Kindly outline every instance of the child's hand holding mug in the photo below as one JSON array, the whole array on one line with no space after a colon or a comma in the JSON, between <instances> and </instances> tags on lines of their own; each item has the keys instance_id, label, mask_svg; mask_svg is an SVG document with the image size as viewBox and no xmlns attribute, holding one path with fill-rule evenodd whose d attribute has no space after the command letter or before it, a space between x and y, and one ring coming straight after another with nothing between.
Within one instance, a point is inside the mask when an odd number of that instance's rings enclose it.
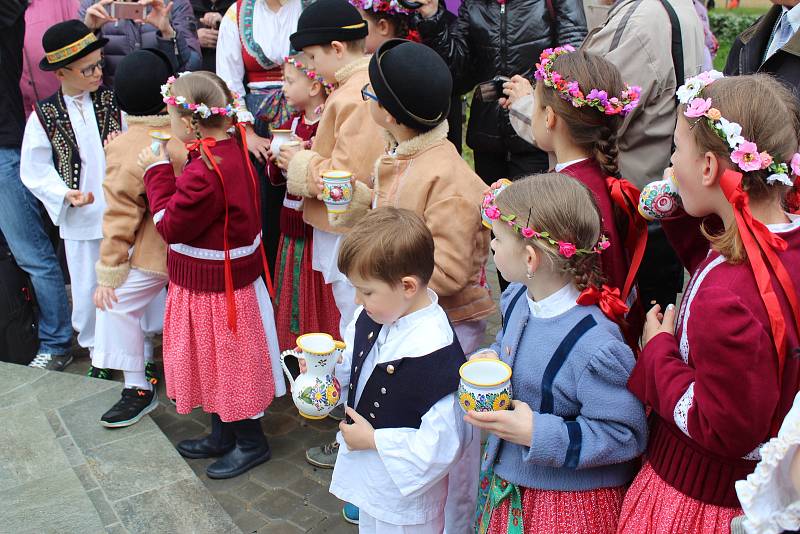
<instances>
[{"instance_id":1,"label":"child's hand holding mug","mask_svg":"<svg viewBox=\"0 0 800 534\"><path fill-rule=\"evenodd\" d=\"M470 355L468 359L471 360L480 358L489 359L499 359L499 355L494 351L490 349L483 349Z\"/></svg>"},{"instance_id":2,"label":"child's hand holding mug","mask_svg":"<svg viewBox=\"0 0 800 534\"><path fill-rule=\"evenodd\" d=\"M137 162L140 167L145 171L151 164L162 162L169 162L169 158L163 146L159 146L158 150L155 154L150 146L146 146L139 154Z\"/></svg>"},{"instance_id":3,"label":"child's hand holding mug","mask_svg":"<svg viewBox=\"0 0 800 534\"><path fill-rule=\"evenodd\" d=\"M288 170L288 166L296 154L302 149L300 143L296 141L291 141L282 144L276 161L276 165L283 170Z\"/></svg>"}]
</instances>

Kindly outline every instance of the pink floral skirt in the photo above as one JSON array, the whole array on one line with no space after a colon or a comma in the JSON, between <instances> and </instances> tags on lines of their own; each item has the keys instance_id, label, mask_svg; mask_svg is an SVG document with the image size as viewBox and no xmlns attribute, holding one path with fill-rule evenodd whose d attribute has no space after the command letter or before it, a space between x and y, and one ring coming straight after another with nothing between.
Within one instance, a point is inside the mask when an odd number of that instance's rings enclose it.
<instances>
[{"instance_id":1,"label":"pink floral skirt","mask_svg":"<svg viewBox=\"0 0 800 534\"><path fill-rule=\"evenodd\" d=\"M731 508L705 504L682 493L660 478L649 463L646 463L633 482L624 500L618 532L622 534L709 534L713 533L727 534L731 532L730 524L733 518L743 513L741 508Z\"/></svg>"},{"instance_id":2,"label":"pink floral skirt","mask_svg":"<svg viewBox=\"0 0 800 534\"><path fill-rule=\"evenodd\" d=\"M585 491L555 491L520 487L522 498L522 514L525 534L612 534L616 532L618 519L624 495L624 488L602 488ZM505 534L508 530L509 517L511 505L510 499L506 499L492 513L487 534Z\"/></svg>"},{"instance_id":3,"label":"pink floral skirt","mask_svg":"<svg viewBox=\"0 0 800 534\"><path fill-rule=\"evenodd\" d=\"M195 292L172 283L168 292L164 322L163 355L167 395L176 401L177 413L186 414L198 406L208 413L216 413L226 422L249 418L265 410L274 398L275 386L267 342L255 289L252 284L234 291L237 316L237 331L228 329L225 292Z\"/></svg>"}]
</instances>

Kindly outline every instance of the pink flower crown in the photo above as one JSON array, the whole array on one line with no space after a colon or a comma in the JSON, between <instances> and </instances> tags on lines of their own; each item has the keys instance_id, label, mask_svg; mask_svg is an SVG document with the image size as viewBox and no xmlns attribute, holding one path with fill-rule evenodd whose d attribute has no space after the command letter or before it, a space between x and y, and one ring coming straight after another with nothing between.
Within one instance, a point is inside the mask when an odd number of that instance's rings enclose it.
<instances>
[{"instance_id":1,"label":"pink flower crown","mask_svg":"<svg viewBox=\"0 0 800 534\"><path fill-rule=\"evenodd\" d=\"M793 182L789 176L789 170L796 178L800 176L800 153L794 153L789 163L778 161L766 151L759 152L757 145L741 136L742 126L738 123L729 121L723 117L718 109L713 107L711 98L703 98L701 94L704 88L719 79L725 76L721 73L712 69L687 80L677 91L677 96L680 103L685 105L684 115L689 118L704 119L714 133L728 144L730 153L730 159L744 172L767 170L771 173L766 180L769 186L777 182L787 186L793 186Z\"/></svg>"},{"instance_id":2,"label":"pink flower crown","mask_svg":"<svg viewBox=\"0 0 800 534\"><path fill-rule=\"evenodd\" d=\"M326 82L315 70L307 68L308 66L299 61L294 57L290 56L286 56L284 59L284 63L291 65L300 71L310 80L319 82L323 87L327 93L330 93L334 88L333 84Z\"/></svg>"},{"instance_id":3,"label":"pink flower crown","mask_svg":"<svg viewBox=\"0 0 800 534\"><path fill-rule=\"evenodd\" d=\"M172 93L172 86L178 77L189 74L185 72L168 78L166 84L161 86L161 94L163 98L163 102L169 105L180 107L200 116L205 119L213 115L219 115L233 117L236 115L236 110L231 103L224 107L219 107L209 106L204 103L189 103L184 96L174 96ZM231 90L234 102L240 96L235 92Z\"/></svg>"},{"instance_id":4,"label":"pink flower crown","mask_svg":"<svg viewBox=\"0 0 800 534\"><path fill-rule=\"evenodd\" d=\"M397 0L349 0L350 4L365 11L382 12L394 15L412 15L412 11L401 6Z\"/></svg>"},{"instance_id":5,"label":"pink flower crown","mask_svg":"<svg viewBox=\"0 0 800 534\"><path fill-rule=\"evenodd\" d=\"M606 91L593 88L588 94L584 94L577 81L569 81L563 78L557 71L553 70L553 62L556 57L576 51L570 44L562 47L544 49L540 56L540 61L536 65L535 78L546 86L555 89L562 99L568 101L576 108L587 106L598 110L607 115L616 115L625 116L638 105L641 91L639 86L632 86L625 85L625 90L618 96L609 97Z\"/></svg>"},{"instance_id":6,"label":"pink flower crown","mask_svg":"<svg viewBox=\"0 0 800 534\"><path fill-rule=\"evenodd\" d=\"M600 254L609 247L611 243L605 235L601 235L600 239L596 245L590 249L577 248L573 243L555 239L546 231L539 232L530 226L530 219L524 225L519 222L519 218L513 214L502 214L495 202L497 195L511 183L507 180L502 180L494 183L484 196L482 203L482 214L485 220L505 222L512 230L520 235L525 239L538 239L546 242L551 246L556 247L558 254L568 259L576 255Z\"/></svg>"}]
</instances>

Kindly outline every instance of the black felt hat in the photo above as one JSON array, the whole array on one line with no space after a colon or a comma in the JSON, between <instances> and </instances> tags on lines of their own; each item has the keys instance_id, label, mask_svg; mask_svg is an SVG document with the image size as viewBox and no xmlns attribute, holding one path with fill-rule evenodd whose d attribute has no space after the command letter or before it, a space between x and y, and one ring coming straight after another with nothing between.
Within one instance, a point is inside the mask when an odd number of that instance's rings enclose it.
<instances>
[{"instance_id":1,"label":"black felt hat","mask_svg":"<svg viewBox=\"0 0 800 534\"><path fill-rule=\"evenodd\" d=\"M293 49L299 51L308 46L328 44L333 41L354 41L365 38L369 32L366 21L362 19L357 9L346 0L318 0L304 9L298 20L297 31L290 36L290 42Z\"/></svg>"},{"instance_id":2,"label":"black felt hat","mask_svg":"<svg viewBox=\"0 0 800 534\"><path fill-rule=\"evenodd\" d=\"M429 131L446 119L449 113L452 89L452 77L448 67L442 58L432 49L424 45L401 39L392 39L381 45L372 57L369 66L369 77L372 88L380 104L400 123L416 130Z\"/></svg>"},{"instance_id":3,"label":"black felt hat","mask_svg":"<svg viewBox=\"0 0 800 534\"><path fill-rule=\"evenodd\" d=\"M103 48L109 39L104 38L97 38L93 32L82 22L78 20L69 20L55 24L47 29L42 37L42 43L45 54L39 65L40 69L46 71L53 71L68 65L96 50Z\"/></svg>"},{"instance_id":4,"label":"black felt hat","mask_svg":"<svg viewBox=\"0 0 800 534\"><path fill-rule=\"evenodd\" d=\"M165 106L160 90L161 86L166 83L167 79L175 73L175 66L167 55L159 49L147 48L132 52L123 58L115 71L114 86L114 92L120 109L131 115L142 116L158 114Z\"/></svg>"}]
</instances>

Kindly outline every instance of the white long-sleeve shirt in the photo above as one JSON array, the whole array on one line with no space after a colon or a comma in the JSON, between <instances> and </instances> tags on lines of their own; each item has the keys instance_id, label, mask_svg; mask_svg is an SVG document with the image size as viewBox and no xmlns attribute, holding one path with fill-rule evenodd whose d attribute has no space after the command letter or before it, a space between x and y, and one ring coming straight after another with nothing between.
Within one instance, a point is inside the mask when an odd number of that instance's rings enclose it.
<instances>
[{"instance_id":1,"label":"white long-sleeve shirt","mask_svg":"<svg viewBox=\"0 0 800 534\"><path fill-rule=\"evenodd\" d=\"M340 433L336 436L340 446L329 491L339 498L353 504L380 521L397 525L419 525L443 514L448 487L448 473L460 457L468 431L454 393L439 400L422 418L420 428L385 428L374 431L377 450L349 451ZM366 359L355 392L355 407L372 372L378 364L403 358L422 357L453 343L453 332L435 293L429 289L430 305L381 328L378 338ZM353 319L345 333L346 348L342 363L337 365L336 372L344 391L348 390L356 319ZM477 488L463 488L463 491L477 491ZM359 316L363 308L359 308L354 317Z\"/></svg>"},{"instance_id":2,"label":"white long-sleeve shirt","mask_svg":"<svg viewBox=\"0 0 800 534\"><path fill-rule=\"evenodd\" d=\"M81 162L81 171L79 181L79 190L84 193L93 192L94 203L80 207L73 207L64 198L69 189L55 167L51 143L35 112L29 116L24 133L20 161L20 176L23 183L44 205L51 219L59 228L61 238L72 240L93 240L102 238L102 217L106 206L102 185L105 174L105 155L90 94L86 92L72 97L64 95L64 100L79 149Z\"/></svg>"}]
</instances>

